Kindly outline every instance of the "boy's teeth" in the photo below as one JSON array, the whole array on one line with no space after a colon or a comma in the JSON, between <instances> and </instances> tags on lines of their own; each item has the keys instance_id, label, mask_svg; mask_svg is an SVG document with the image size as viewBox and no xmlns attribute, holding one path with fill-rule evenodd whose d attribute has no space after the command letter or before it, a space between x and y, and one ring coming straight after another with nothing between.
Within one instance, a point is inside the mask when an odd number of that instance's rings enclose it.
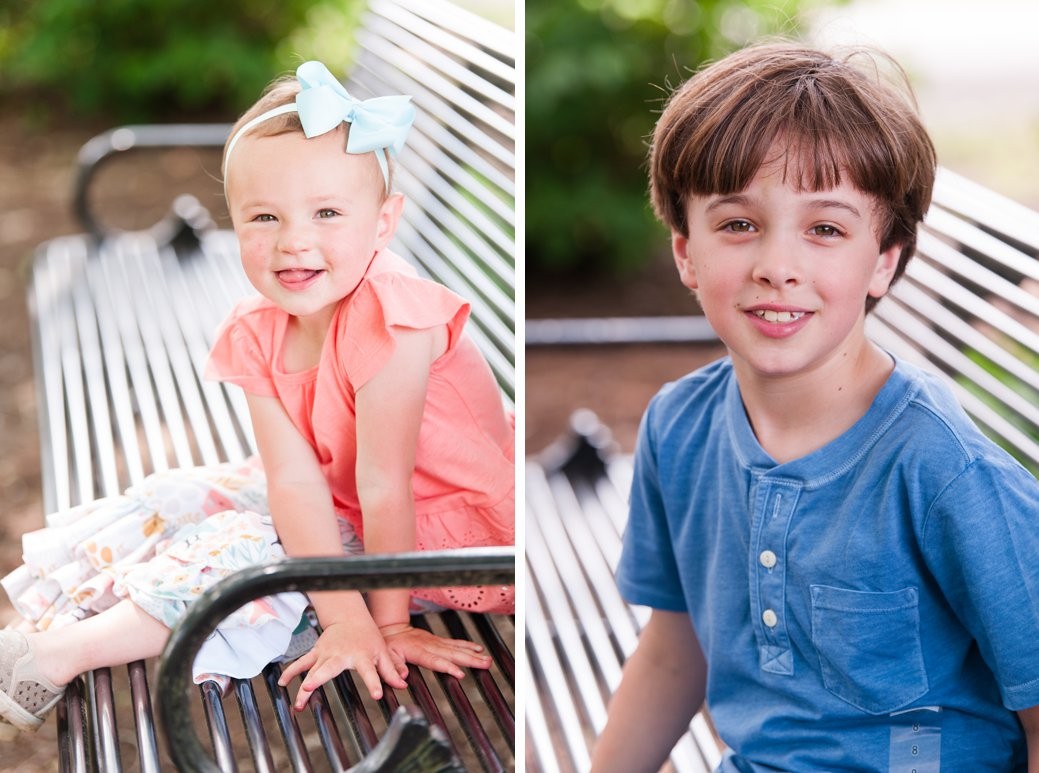
<instances>
[{"instance_id":1,"label":"boy's teeth","mask_svg":"<svg viewBox=\"0 0 1039 773\"><path fill-rule=\"evenodd\" d=\"M768 322L780 324L788 323L799 319L804 316L804 312L777 311L773 310L755 310L755 314L760 318Z\"/></svg>"}]
</instances>

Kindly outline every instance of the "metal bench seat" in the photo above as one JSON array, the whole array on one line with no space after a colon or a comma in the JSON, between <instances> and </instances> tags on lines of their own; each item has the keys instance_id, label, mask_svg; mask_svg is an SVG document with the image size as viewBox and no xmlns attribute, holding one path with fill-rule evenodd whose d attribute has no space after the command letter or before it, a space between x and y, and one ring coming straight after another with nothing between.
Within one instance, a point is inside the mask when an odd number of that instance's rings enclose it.
<instances>
[{"instance_id":1,"label":"metal bench seat","mask_svg":"<svg viewBox=\"0 0 1039 773\"><path fill-rule=\"evenodd\" d=\"M607 701L619 684L622 662L632 651L648 611L626 605L613 583L627 511L631 457L611 451L607 431L591 414L578 413L573 426L556 445L526 461L526 641L528 657L526 715L527 758L529 771L579 771L587 769L592 743L605 724ZM1039 214L945 170L939 170L932 207L919 236L918 251L904 277L868 318L867 333L884 348L944 376L977 424L1036 474L1039 466ZM701 317L527 320L526 346L581 346L716 342L716 336ZM670 757L675 770L711 771L719 758L719 744L702 713Z\"/></svg>"},{"instance_id":2,"label":"metal bench seat","mask_svg":"<svg viewBox=\"0 0 1039 773\"><path fill-rule=\"evenodd\" d=\"M234 233L215 228L207 211L194 199L179 197L169 218L148 231L116 232L93 212L90 191L97 169L129 153L181 146L221 147L230 125L120 127L93 140L81 152L75 200L86 234L53 239L36 250L28 293L40 422L45 511L49 512L122 491L154 471L243 459L256 450L244 397L239 390L201 379L215 328L237 300L254 292L242 272ZM359 52L347 88L356 95L412 93L419 115L398 165L398 187L408 199L393 250L473 303L471 334L491 363L507 404L515 400L514 350L515 286L514 34L441 0L372 0L358 32ZM482 641L496 661L490 672L468 675L459 683L413 668L408 694L389 691L379 704L357 698L364 686L345 673L314 702L310 714L292 715L285 690L276 687L277 665L250 682L238 682L223 700L212 685L204 686L189 712L174 699L165 732L205 734L222 770L346 769L370 753L399 703L413 704L447 733L447 746L468 769L498 771L514 767L514 631L512 617L450 614L427 616L425 624ZM120 669L103 669L74 681L58 713L60 762L62 770L167 770L191 740L157 733L151 710L155 664L135 663L123 681ZM437 582L512 582L515 553L511 550L451 551L434 555ZM307 561L282 567L284 587L307 589L356 582L356 566L345 559L304 582L290 573L309 571ZM405 566L418 578L429 566L386 559L367 566L369 574ZM173 637L192 641L217 618L197 621ZM157 692L165 702L168 693L191 688L189 683L172 681ZM171 673L193 661L193 651L178 649L180 661L165 669Z\"/></svg>"}]
</instances>

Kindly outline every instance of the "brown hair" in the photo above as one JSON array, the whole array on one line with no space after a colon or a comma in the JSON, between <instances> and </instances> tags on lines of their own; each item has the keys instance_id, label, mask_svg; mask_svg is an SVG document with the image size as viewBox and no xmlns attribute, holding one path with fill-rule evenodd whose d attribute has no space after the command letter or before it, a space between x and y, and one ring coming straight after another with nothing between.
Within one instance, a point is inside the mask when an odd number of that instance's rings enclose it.
<instances>
[{"instance_id":1,"label":"brown hair","mask_svg":"<svg viewBox=\"0 0 1039 773\"><path fill-rule=\"evenodd\" d=\"M231 129L224 147L221 167L226 175L227 155L228 145L242 127L255 118L272 109L294 102L301 89L298 79L293 75L285 75L271 82L257 101L244 113L240 116ZM249 129L248 136L255 137L268 137L295 132L304 133L298 114L294 111L271 117ZM388 153L386 155L388 182L381 186L383 199L392 191L395 165L393 157ZM335 131L343 131L343 141L344 153L349 130L349 123L343 123ZM379 183L383 182L381 176L376 173Z\"/></svg>"},{"instance_id":2,"label":"brown hair","mask_svg":"<svg viewBox=\"0 0 1039 773\"><path fill-rule=\"evenodd\" d=\"M838 57L790 43L770 43L747 47L701 70L673 93L655 127L650 155L650 191L655 213L670 228L688 237L686 209L690 195L732 194L746 189L778 140L786 145L785 174L793 177L802 190L825 190L840 184L844 174L861 191L874 197L879 205L881 252L899 244L902 248L893 281L899 279L915 249L917 228L929 205L937 161L933 145L917 114L906 74L887 56L859 49ZM880 78L879 60L891 63L904 87L904 95ZM867 298L867 312L879 300Z\"/></svg>"}]
</instances>

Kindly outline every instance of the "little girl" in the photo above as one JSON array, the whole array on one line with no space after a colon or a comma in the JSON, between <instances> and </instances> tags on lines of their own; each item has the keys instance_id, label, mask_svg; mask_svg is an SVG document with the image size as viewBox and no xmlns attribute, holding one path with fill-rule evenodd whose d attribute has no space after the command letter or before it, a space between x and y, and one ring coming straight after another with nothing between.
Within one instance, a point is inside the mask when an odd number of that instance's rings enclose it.
<instances>
[{"instance_id":1,"label":"little girl","mask_svg":"<svg viewBox=\"0 0 1039 773\"><path fill-rule=\"evenodd\" d=\"M514 428L489 367L463 331L470 306L440 284L419 278L408 264L388 250L403 206L403 196L391 192L392 158L402 146L415 112L407 96L355 101L321 63L307 62L294 78L276 82L233 128L224 153L225 190L245 273L261 295L238 304L218 332L206 374L245 389L260 460L155 475L120 497L94 502L48 518L51 527L24 536L25 564L1 582L30 627L0 632L0 717L22 729L36 729L77 673L159 654L186 605L224 575L281 556L322 556L513 544L514 538ZM409 625L409 612L447 607L500 614L514 611L513 587L376 590L365 597L353 591L282 595L250 603L223 622L198 655L194 678L253 677L267 662L284 656L309 600L323 629L315 644L283 672L282 684L307 671L293 704L300 711L314 690L345 669L355 669L374 699L382 696L381 681L402 689L409 662L461 677L461 666L487 668L491 661L472 642L445 639Z\"/></svg>"}]
</instances>

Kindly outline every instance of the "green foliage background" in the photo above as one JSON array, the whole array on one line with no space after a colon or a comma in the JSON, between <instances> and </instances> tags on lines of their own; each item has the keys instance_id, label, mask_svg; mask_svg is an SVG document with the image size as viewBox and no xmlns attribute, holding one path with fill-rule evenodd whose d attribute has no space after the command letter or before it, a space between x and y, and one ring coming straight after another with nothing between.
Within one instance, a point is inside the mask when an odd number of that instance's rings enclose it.
<instances>
[{"instance_id":1,"label":"green foliage background","mask_svg":"<svg viewBox=\"0 0 1039 773\"><path fill-rule=\"evenodd\" d=\"M797 36L800 15L812 0L527 0L526 5L526 206L528 271L541 274L580 270L617 273L640 264L664 244L665 233L653 217L646 194L645 157L653 125L668 93L706 59L717 58L763 35Z\"/></svg>"},{"instance_id":2,"label":"green foliage background","mask_svg":"<svg viewBox=\"0 0 1039 773\"><path fill-rule=\"evenodd\" d=\"M0 92L10 95L27 94L34 111L70 111L85 116L104 114L114 121L183 119L215 113L228 120L250 104L274 76L294 69L305 58L323 58L332 69L341 71L349 63L354 23L363 8L363 0L277 0L224 0L204 2L197 0L12 0L0 10Z\"/></svg>"}]
</instances>

